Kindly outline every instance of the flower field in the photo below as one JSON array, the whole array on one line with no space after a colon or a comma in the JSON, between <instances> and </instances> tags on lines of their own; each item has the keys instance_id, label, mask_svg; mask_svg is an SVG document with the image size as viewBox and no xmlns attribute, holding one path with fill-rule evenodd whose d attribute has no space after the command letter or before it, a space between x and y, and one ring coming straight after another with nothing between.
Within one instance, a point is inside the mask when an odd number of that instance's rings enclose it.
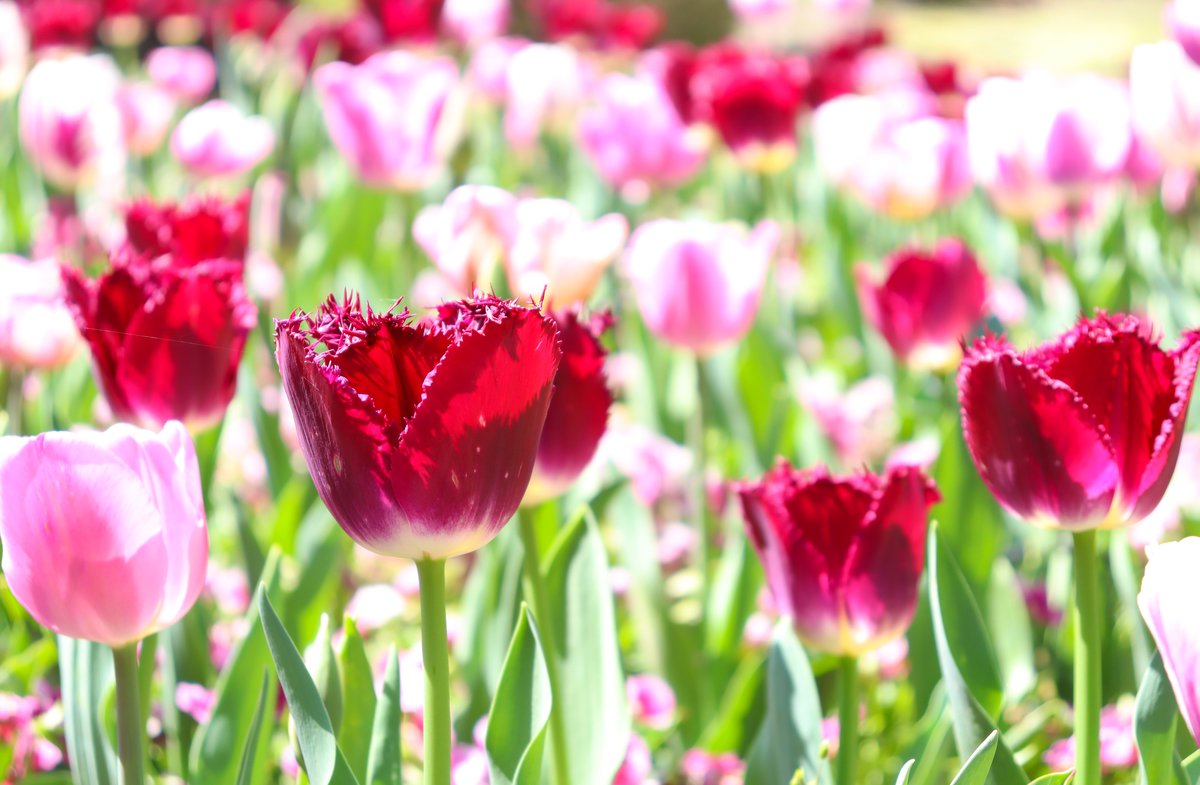
<instances>
[{"instance_id":1,"label":"flower field","mask_svg":"<svg viewBox=\"0 0 1200 785\"><path fill-rule=\"evenodd\" d=\"M0 0L0 784L45 785L1196 785L1200 768L1200 437L1188 418L1200 353L1200 208L1200 2L1177 0L1161 9L1162 27L1113 70L986 66L996 53L950 60L931 55L895 8L858 0L729 0L729 5L573 0ZM1015 12L981 3L920 12L944 20Z\"/></svg>"}]
</instances>

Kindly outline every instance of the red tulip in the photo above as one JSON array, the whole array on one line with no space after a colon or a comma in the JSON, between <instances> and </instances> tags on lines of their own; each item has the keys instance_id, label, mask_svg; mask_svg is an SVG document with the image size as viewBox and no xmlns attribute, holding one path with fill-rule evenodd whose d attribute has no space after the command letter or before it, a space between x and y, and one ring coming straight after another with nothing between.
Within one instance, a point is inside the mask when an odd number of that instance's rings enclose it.
<instances>
[{"instance_id":1,"label":"red tulip","mask_svg":"<svg viewBox=\"0 0 1200 785\"><path fill-rule=\"evenodd\" d=\"M882 476L867 473L835 478L822 468L799 471L782 461L760 481L738 487L749 536L763 565L772 596L783 614L791 617L799 637L810 647L832 654L857 656L904 634L915 612L919 583L924 565L924 547L929 508L941 498L932 482L916 467L895 467Z\"/></svg>"},{"instance_id":2,"label":"red tulip","mask_svg":"<svg viewBox=\"0 0 1200 785\"><path fill-rule=\"evenodd\" d=\"M1013 514L1039 525L1074 530L1123 526L1141 519L1158 505L1175 468L1200 353L1200 331L1187 331L1174 351L1161 350L1150 326L1129 315L1099 313L1049 343L1018 353L1003 338L983 338L969 348L958 379L965 439L984 481L998 501Z\"/></svg>"},{"instance_id":3,"label":"red tulip","mask_svg":"<svg viewBox=\"0 0 1200 785\"><path fill-rule=\"evenodd\" d=\"M865 317L883 336L899 358L917 367L939 369L951 367L961 358L960 341L983 319L986 299L986 279L970 249L959 239L944 239L929 252L916 248L903 249L888 257L886 279L878 285L867 267L857 267L860 301Z\"/></svg>"},{"instance_id":4,"label":"red tulip","mask_svg":"<svg viewBox=\"0 0 1200 785\"><path fill-rule=\"evenodd\" d=\"M530 481L561 355L555 323L537 309L490 297L442 305L431 321L411 325L409 313L364 311L355 295L339 303L332 297L313 314L298 313L276 323L277 359L296 420L301 447L319 494L338 522L354 540L376 553L418 559L442 559L476 550L494 537L517 509Z\"/></svg>"},{"instance_id":5,"label":"red tulip","mask_svg":"<svg viewBox=\"0 0 1200 785\"><path fill-rule=\"evenodd\" d=\"M62 47L86 51L92 47L100 20L100 7L92 0L39 0L24 4L25 23L29 32L31 48L35 51L49 48Z\"/></svg>"},{"instance_id":6,"label":"red tulip","mask_svg":"<svg viewBox=\"0 0 1200 785\"><path fill-rule=\"evenodd\" d=\"M391 41L430 41L436 39L444 0L367 0L365 5L378 19L386 38Z\"/></svg>"},{"instance_id":7,"label":"red tulip","mask_svg":"<svg viewBox=\"0 0 1200 785\"><path fill-rule=\"evenodd\" d=\"M150 257L171 256L174 264L187 266L209 259L243 260L246 256L249 239L249 192L234 201L225 202L216 197L195 197L180 203L156 203L146 200L134 202L126 209L125 224L127 245L138 254Z\"/></svg>"}]
</instances>

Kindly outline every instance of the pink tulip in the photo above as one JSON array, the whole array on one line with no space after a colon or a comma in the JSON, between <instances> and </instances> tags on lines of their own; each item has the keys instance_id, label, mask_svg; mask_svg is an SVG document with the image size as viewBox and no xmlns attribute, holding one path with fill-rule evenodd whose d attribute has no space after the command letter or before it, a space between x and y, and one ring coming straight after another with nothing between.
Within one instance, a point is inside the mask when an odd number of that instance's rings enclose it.
<instances>
[{"instance_id":1,"label":"pink tulip","mask_svg":"<svg viewBox=\"0 0 1200 785\"><path fill-rule=\"evenodd\" d=\"M5 282L0 289L0 363L26 368L50 368L63 365L72 358L81 343L79 334L64 299L64 292L57 262L51 258L31 263L20 257L0 255L0 280Z\"/></svg>"},{"instance_id":2,"label":"pink tulip","mask_svg":"<svg viewBox=\"0 0 1200 785\"><path fill-rule=\"evenodd\" d=\"M192 175L204 177L236 176L246 173L264 161L274 148L275 135L268 121L262 117L246 115L238 107L221 100L212 100L188 112L180 121L171 139L171 153Z\"/></svg>"},{"instance_id":3,"label":"pink tulip","mask_svg":"<svg viewBox=\"0 0 1200 785\"><path fill-rule=\"evenodd\" d=\"M28 66L30 44L28 32L22 19L20 8L13 0L0 0L0 99L10 98L17 93L25 77Z\"/></svg>"},{"instance_id":4,"label":"pink tulip","mask_svg":"<svg viewBox=\"0 0 1200 785\"><path fill-rule=\"evenodd\" d=\"M1137 766L1138 752L1134 735L1134 707L1131 700L1113 705L1105 706L1100 712L1100 750L1101 766L1104 771L1127 770ZM1043 757L1044 763L1054 771L1072 769L1076 763L1076 753L1075 738L1069 737L1052 744Z\"/></svg>"},{"instance_id":5,"label":"pink tulip","mask_svg":"<svg viewBox=\"0 0 1200 785\"><path fill-rule=\"evenodd\" d=\"M628 479L635 498L646 507L653 507L662 499L680 497L685 489L685 483L694 465L693 455L688 449L646 427L614 418L602 439L599 452L611 462L619 474Z\"/></svg>"},{"instance_id":6,"label":"pink tulip","mask_svg":"<svg viewBox=\"0 0 1200 785\"><path fill-rule=\"evenodd\" d=\"M730 8L736 16L746 21L753 21L778 15L795 7L795 0L729 0Z\"/></svg>"},{"instance_id":7,"label":"pink tulip","mask_svg":"<svg viewBox=\"0 0 1200 785\"><path fill-rule=\"evenodd\" d=\"M121 86L117 95L117 104L121 114L126 146L133 155L149 156L161 147L168 132L176 110L176 102L172 95L153 83L128 83Z\"/></svg>"},{"instance_id":8,"label":"pink tulip","mask_svg":"<svg viewBox=\"0 0 1200 785\"><path fill-rule=\"evenodd\" d=\"M1130 64L1129 84L1133 124L1141 139L1156 151L1167 166L1193 169L1200 165L1200 67L1190 59L1178 42L1164 41L1140 46L1134 50Z\"/></svg>"},{"instance_id":9,"label":"pink tulip","mask_svg":"<svg viewBox=\"0 0 1200 785\"><path fill-rule=\"evenodd\" d=\"M175 696L175 704L180 711L194 719L197 723L203 725L210 719L216 702L216 697L213 691L200 684L185 682L179 682L176 687Z\"/></svg>"},{"instance_id":10,"label":"pink tulip","mask_svg":"<svg viewBox=\"0 0 1200 785\"><path fill-rule=\"evenodd\" d=\"M464 45L475 45L501 35L508 25L510 10L510 0L445 0L442 9L440 23L443 30L453 39Z\"/></svg>"},{"instance_id":11,"label":"pink tulip","mask_svg":"<svg viewBox=\"0 0 1200 785\"><path fill-rule=\"evenodd\" d=\"M591 296L608 266L622 250L628 235L628 221L620 214L609 214L593 221L584 220L574 205L567 201L556 199L526 199L517 204L515 230L511 237L507 255L509 283L514 295L539 297L545 291L547 300L555 308L567 308L586 302Z\"/></svg>"},{"instance_id":12,"label":"pink tulip","mask_svg":"<svg viewBox=\"0 0 1200 785\"><path fill-rule=\"evenodd\" d=\"M456 294L468 295L477 289L490 289L493 269L503 256L516 231L517 221L517 199L506 190L492 186L463 185L452 191L441 205L427 206L418 213L412 227L413 237L435 264L442 276Z\"/></svg>"},{"instance_id":13,"label":"pink tulip","mask_svg":"<svg viewBox=\"0 0 1200 785\"><path fill-rule=\"evenodd\" d=\"M63 190L76 190L95 181L101 169L114 169L123 164L123 129L116 99L120 77L111 59L102 55L84 56L79 55L58 59L43 59L28 73L19 100L19 126L21 143L30 161L47 181Z\"/></svg>"},{"instance_id":14,"label":"pink tulip","mask_svg":"<svg viewBox=\"0 0 1200 785\"><path fill-rule=\"evenodd\" d=\"M1197 566L1200 562L1200 537L1188 537L1182 540L1152 547L1146 552L1149 558L1138 599L1138 605L1156 643L1180 710L1194 739L1200 740L1200 618L1195 611L1195 595L1200 586Z\"/></svg>"},{"instance_id":15,"label":"pink tulip","mask_svg":"<svg viewBox=\"0 0 1200 785\"><path fill-rule=\"evenodd\" d=\"M504 126L507 141L515 148L527 149L533 146L542 131L553 126L567 124L584 99L591 81L590 71L576 50L564 44L538 44L524 46L509 58L506 76L507 93Z\"/></svg>"},{"instance_id":16,"label":"pink tulip","mask_svg":"<svg viewBox=\"0 0 1200 785\"><path fill-rule=\"evenodd\" d=\"M704 162L705 150L698 136L691 133L680 118L660 81L648 74L634 77L612 73L602 81L593 94L595 102L579 119L579 136L584 150L603 180L613 188L622 189L632 186L677 185L691 178Z\"/></svg>"},{"instance_id":17,"label":"pink tulip","mask_svg":"<svg viewBox=\"0 0 1200 785\"><path fill-rule=\"evenodd\" d=\"M742 785L745 766L734 753L713 753L693 747L684 754L681 764L681 772L684 776L686 785Z\"/></svg>"},{"instance_id":18,"label":"pink tulip","mask_svg":"<svg viewBox=\"0 0 1200 785\"><path fill-rule=\"evenodd\" d=\"M820 430L832 445L841 463L847 467L856 467L876 462L885 455L894 442L897 426L895 392L892 383L884 376L870 376L844 389L829 376L817 376L804 382L799 392L801 402Z\"/></svg>"},{"instance_id":19,"label":"pink tulip","mask_svg":"<svg viewBox=\"0 0 1200 785\"><path fill-rule=\"evenodd\" d=\"M1080 201L1091 188L1109 182L1121 174L1132 142L1130 100L1124 84L1092 74L1061 78L1033 74L1022 79L990 78L981 83L978 93L967 101L965 113L971 173L1001 211L1014 217L1031 218Z\"/></svg>"},{"instance_id":20,"label":"pink tulip","mask_svg":"<svg viewBox=\"0 0 1200 785\"><path fill-rule=\"evenodd\" d=\"M375 55L357 67L343 62L328 63L313 75L318 98L332 142L360 180L373 186L413 190L421 188L440 172L450 151L446 142L446 131L454 125L447 122L447 107L459 79L457 66L447 58L426 59L405 51L390 51Z\"/></svg>"},{"instance_id":21,"label":"pink tulip","mask_svg":"<svg viewBox=\"0 0 1200 785\"><path fill-rule=\"evenodd\" d=\"M664 341L703 355L740 339L749 329L758 309L769 264L780 242L778 225L763 221L750 232L735 224L719 224L700 220L682 221L659 219L642 225L633 233L624 261L625 273L634 286L638 306L647 328Z\"/></svg>"},{"instance_id":22,"label":"pink tulip","mask_svg":"<svg viewBox=\"0 0 1200 785\"><path fill-rule=\"evenodd\" d=\"M525 39L510 37L488 39L479 46L472 55L467 68L468 80L474 92L486 100L496 103L504 102L508 92L507 73L510 61L515 54L530 43Z\"/></svg>"},{"instance_id":23,"label":"pink tulip","mask_svg":"<svg viewBox=\"0 0 1200 785\"><path fill-rule=\"evenodd\" d=\"M669 684L661 678L652 674L629 676L626 681L626 693L633 717L636 721L647 727L658 730L664 730L670 727L674 719L676 707L676 697Z\"/></svg>"},{"instance_id":24,"label":"pink tulip","mask_svg":"<svg viewBox=\"0 0 1200 785\"><path fill-rule=\"evenodd\" d=\"M625 757L613 780L613 785L647 785L653 770L653 763L648 745L641 737L631 733Z\"/></svg>"},{"instance_id":25,"label":"pink tulip","mask_svg":"<svg viewBox=\"0 0 1200 785\"><path fill-rule=\"evenodd\" d=\"M1167 8L1165 12L1166 24L1171 35L1177 41L1193 62L1200 64L1200 3L1195 0L1174 0Z\"/></svg>"},{"instance_id":26,"label":"pink tulip","mask_svg":"<svg viewBox=\"0 0 1200 785\"><path fill-rule=\"evenodd\" d=\"M217 65L213 55L204 48L191 46L157 48L147 56L146 65L147 72L152 82L183 103L197 103L207 97L213 90L217 77Z\"/></svg>"},{"instance_id":27,"label":"pink tulip","mask_svg":"<svg viewBox=\"0 0 1200 785\"><path fill-rule=\"evenodd\" d=\"M158 434L122 424L103 432L51 432L31 438L6 437L0 441L0 538L3 542L3 572L14 595L38 622L58 633L120 648L174 624L191 608L204 586L209 544L197 461L190 437L181 424L172 421Z\"/></svg>"}]
</instances>

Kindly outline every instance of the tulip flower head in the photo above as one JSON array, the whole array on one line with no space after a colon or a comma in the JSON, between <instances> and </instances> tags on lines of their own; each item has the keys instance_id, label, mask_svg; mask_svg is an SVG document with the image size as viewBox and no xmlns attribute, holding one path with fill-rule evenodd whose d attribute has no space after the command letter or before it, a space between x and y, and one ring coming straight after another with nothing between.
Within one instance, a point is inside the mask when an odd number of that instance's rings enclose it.
<instances>
[{"instance_id":1,"label":"tulip flower head","mask_svg":"<svg viewBox=\"0 0 1200 785\"><path fill-rule=\"evenodd\" d=\"M1159 505L1175 468L1200 354L1200 331L1185 332L1175 350L1163 350L1149 325L1130 315L1108 315L1101 312L1051 342L1020 353L1001 338L985 337L968 347L958 378L964 437L985 484L1007 511L1036 525L1075 531L1123 526L1138 521Z\"/></svg>"},{"instance_id":2,"label":"tulip flower head","mask_svg":"<svg viewBox=\"0 0 1200 785\"><path fill-rule=\"evenodd\" d=\"M52 432L29 438L0 438L0 536L3 542L3 572L14 596L39 623L58 633L117 647L128 645L175 623L191 608L204 587L208 553L206 522L196 455L186 428L174 421L157 434L121 424L102 432Z\"/></svg>"},{"instance_id":3,"label":"tulip flower head","mask_svg":"<svg viewBox=\"0 0 1200 785\"><path fill-rule=\"evenodd\" d=\"M441 204L424 207L415 218L412 228L413 238L433 261L444 278L460 296L478 289L490 289L493 271L516 231L517 215L517 199L506 190L492 186L463 185L453 190ZM540 295L540 291L528 294Z\"/></svg>"},{"instance_id":4,"label":"tulip flower head","mask_svg":"<svg viewBox=\"0 0 1200 785\"><path fill-rule=\"evenodd\" d=\"M176 100L163 89L152 83L135 82L122 85L117 94L116 100L122 119L126 147L134 155L147 156L158 150L165 140L176 110Z\"/></svg>"},{"instance_id":5,"label":"tulip flower head","mask_svg":"<svg viewBox=\"0 0 1200 785\"><path fill-rule=\"evenodd\" d=\"M1171 35L1180 45L1193 62L1200 64L1200 3L1195 0L1173 0L1165 10L1165 15L1167 27Z\"/></svg>"},{"instance_id":6,"label":"tulip flower head","mask_svg":"<svg viewBox=\"0 0 1200 785\"><path fill-rule=\"evenodd\" d=\"M510 0L445 0L442 10L440 22L441 28L453 39L463 45L473 46L503 34L508 25L510 10Z\"/></svg>"},{"instance_id":7,"label":"tulip flower head","mask_svg":"<svg viewBox=\"0 0 1200 785\"><path fill-rule=\"evenodd\" d=\"M153 50L146 58L146 69L152 82L181 102L191 104L201 101L211 93L216 83L217 75L217 65L213 55L203 47L164 47Z\"/></svg>"},{"instance_id":8,"label":"tulip flower head","mask_svg":"<svg viewBox=\"0 0 1200 785\"><path fill-rule=\"evenodd\" d=\"M6 282L0 296L0 364L26 368L51 368L60 366L69 361L79 347L80 337L64 298L64 291L57 263L52 259L30 262L20 257L0 255L0 280Z\"/></svg>"},{"instance_id":9,"label":"tulip flower head","mask_svg":"<svg viewBox=\"0 0 1200 785\"><path fill-rule=\"evenodd\" d=\"M987 279L969 248L959 239L944 239L929 252L916 248L903 249L888 257L886 277L882 283L875 283L869 269L861 265L856 269L860 301L866 319L883 335L897 357L917 368L945 370L954 367L961 357L961 341L983 320L987 296Z\"/></svg>"},{"instance_id":10,"label":"tulip flower head","mask_svg":"<svg viewBox=\"0 0 1200 785\"><path fill-rule=\"evenodd\" d=\"M1153 636L1175 695L1177 704L1194 739L1200 743L1200 621L1195 612L1195 597L1200 584L1197 566L1200 562L1200 537L1188 537L1183 540L1151 547L1147 552L1149 558L1137 600L1140 611Z\"/></svg>"},{"instance_id":11,"label":"tulip flower head","mask_svg":"<svg viewBox=\"0 0 1200 785\"><path fill-rule=\"evenodd\" d=\"M839 655L859 656L905 633L915 613L919 582L924 566L928 511L941 498L931 480L915 467L896 467L881 476L866 473L838 478L821 469L799 471L782 461L757 483L744 483L738 488L748 533L762 563L775 602L783 614L790 617L801 640L816 650Z\"/></svg>"},{"instance_id":12,"label":"tulip flower head","mask_svg":"<svg viewBox=\"0 0 1200 785\"><path fill-rule=\"evenodd\" d=\"M511 146L520 150L530 149L545 129L567 124L583 101L592 80L590 68L575 49L567 45L535 43L520 48L508 59L506 77L506 106L504 125L506 139Z\"/></svg>"},{"instance_id":13,"label":"tulip flower head","mask_svg":"<svg viewBox=\"0 0 1200 785\"><path fill-rule=\"evenodd\" d=\"M275 143L274 130L264 117L245 115L238 107L221 100L212 100L190 111L181 119L172 136L171 153L193 175L203 177L234 177L245 173L262 163L273 150Z\"/></svg>"},{"instance_id":14,"label":"tulip flower head","mask_svg":"<svg viewBox=\"0 0 1200 785\"><path fill-rule=\"evenodd\" d=\"M1200 66L1189 58L1181 45L1172 41L1137 46L1130 60L1129 85L1133 124L1140 138L1157 152L1167 166L1193 169L1200 165L1200 97Z\"/></svg>"},{"instance_id":15,"label":"tulip flower head","mask_svg":"<svg viewBox=\"0 0 1200 785\"><path fill-rule=\"evenodd\" d=\"M298 313L276 323L277 359L297 425L301 448L321 498L344 530L361 546L383 555L420 559L443 559L475 550L491 540L516 511L531 479L561 354L555 323L536 309L487 296L440 306L435 318L413 325L407 312L377 313L349 296L340 303L332 297L313 314Z\"/></svg>"},{"instance_id":16,"label":"tulip flower head","mask_svg":"<svg viewBox=\"0 0 1200 785\"><path fill-rule=\"evenodd\" d=\"M0 99L10 98L18 92L25 77L28 66L30 44L28 32L21 17L21 8L12 0L0 0Z\"/></svg>"}]
</instances>

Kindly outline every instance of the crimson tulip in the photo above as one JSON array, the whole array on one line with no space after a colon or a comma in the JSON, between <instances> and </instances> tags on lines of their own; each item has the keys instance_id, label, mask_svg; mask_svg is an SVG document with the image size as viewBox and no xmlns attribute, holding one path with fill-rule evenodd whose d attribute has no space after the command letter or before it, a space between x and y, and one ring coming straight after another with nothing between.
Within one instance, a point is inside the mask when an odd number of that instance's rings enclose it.
<instances>
[{"instance_id":1,"label":"crimson tulip","mask_svg":"<svg viewBox=\"0 0 1200 785\"><path fill-rule=\"evenodd\" d=\"M858 656L904 634L913 617L925 556L924 548L929 509L941 498L932 481L917 467L897 466L882 476L866 473L843 477L832 476L824 469L797 470L782 461L758 482L741 484L738 490L749 536L763 565L772 595L780 610L792 620L799 638L814 649L843 656Z\"/></svg>"},{"instance_id":2,"label":"crimson tulip","mask_svg":"<svg viewBox=\"0 0 1200 785\"><path fill-rule=\"evenodd\" d=\"M1186 331L1176 349L1164 351L1149 324L1131 315L1098 313L1050 342L1022 353L1015 350L1003 338L985 337L969 347L958 378L964 437L985 484L1010 513L1039 525L1076 531L1123 526L1150 514L1162 498L1175 467L1200 354L1200 331Z\"/></svg>"},{"instance_id":3,"label":"crimson tulip","mask_svg":"<svg viewBox=\"0 0 1200 785\"><path fill-rule=\"evenodd\" d=\"M236 200L227 202L215 197L195 197L180 203L157 203L147 200L136 201L127 208L125 218L126 242L136 253L152 257L171 256L177 264L192 264L209 259L245 260L249 241L249 218L250 196L247 192Z\"/></svg>"},{"instance_id":4,"label":"crimson tulip","mask_svg":"<svg viewBox=\"0 0 1200 785\"><path fill-rule=\"evenodd\" d=\"M338 522L354 540L375 553L430 561L467 553L489 542L514 514L530 482L562 352L555 323L537 309L489 296L442 305L431 320L413 325L407 311L378 313L352 295L339 302L332 296L312 314L298 312L276 323L277 359L296 420L300 445L319 494Z\"/></svg>"}]
</instances>

